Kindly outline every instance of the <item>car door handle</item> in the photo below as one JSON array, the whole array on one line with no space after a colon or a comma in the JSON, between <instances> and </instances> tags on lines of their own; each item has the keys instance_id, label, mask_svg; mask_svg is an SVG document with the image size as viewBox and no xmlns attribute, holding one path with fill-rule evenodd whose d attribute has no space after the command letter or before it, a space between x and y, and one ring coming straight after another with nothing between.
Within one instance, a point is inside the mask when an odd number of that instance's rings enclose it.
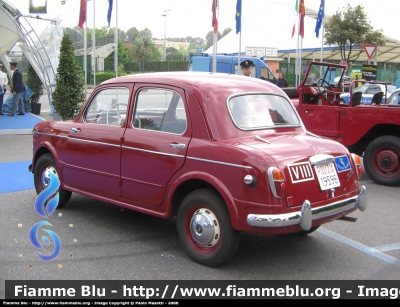
<instances>
[{"instance_id":1,"label":"car door handle","mask_svg":"<svg viewBox=\"0 0 400 307\"><path fill-rule=\"evenodd\" d=\"M71 128L71 132L78 133L82 132L81 131L79 128Z\"/></svg>"},{"instance_id":2,"label":"car door handle","mask_svg":"<svg viewBox=\"0 0 400 307\"><path fill-rule=\"evenodd\" d=\"M184 149L186 145L185 144L175 143L171 143L170 146L171 147L173 148Z\"/></svg>"}]
</instances>

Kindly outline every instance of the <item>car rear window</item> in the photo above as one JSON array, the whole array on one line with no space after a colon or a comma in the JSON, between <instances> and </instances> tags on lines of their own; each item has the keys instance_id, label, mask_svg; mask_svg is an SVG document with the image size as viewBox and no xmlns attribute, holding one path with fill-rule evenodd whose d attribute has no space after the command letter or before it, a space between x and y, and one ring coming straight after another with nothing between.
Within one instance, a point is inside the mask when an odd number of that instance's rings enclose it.
<instances>
[{"instance_id":1,"label":"car rear window","mask_svg":"<svg viewBox=\"0 0 400 307\"><path fill-rule=\"evenodd\" d=\"M228 106L229 112L234 123L240 130L254 130L286 126L296 126L300 125L300 121L296 112L290 102L282 96L270 94L245 94L232 97L228 100Z\"/></svg>"}]
</instances>

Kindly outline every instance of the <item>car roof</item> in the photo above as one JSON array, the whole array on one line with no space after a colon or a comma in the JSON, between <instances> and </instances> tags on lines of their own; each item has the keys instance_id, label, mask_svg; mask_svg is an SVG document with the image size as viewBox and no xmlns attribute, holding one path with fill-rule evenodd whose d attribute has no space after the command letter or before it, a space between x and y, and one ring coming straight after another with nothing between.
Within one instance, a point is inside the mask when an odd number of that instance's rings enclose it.
<instances>
[{"instance_id":1,"label":"car roof","mask_svg":"<svg viewBox=\"0 0 400 307\"><path fill-rule=\"evenodd\" d=\"M205 72L181 71L176 72L161 72L137 74L118 77L107 80L101 83L101 85L131 83L147 83L174 86L182 88L191 92L199 92L200 95L206 91L219 91L224 92L227 96L239 92L270 92L285 95L284 91L275 85L267 81L256 78L232 74Z\"/></svg>"}]
</instances>

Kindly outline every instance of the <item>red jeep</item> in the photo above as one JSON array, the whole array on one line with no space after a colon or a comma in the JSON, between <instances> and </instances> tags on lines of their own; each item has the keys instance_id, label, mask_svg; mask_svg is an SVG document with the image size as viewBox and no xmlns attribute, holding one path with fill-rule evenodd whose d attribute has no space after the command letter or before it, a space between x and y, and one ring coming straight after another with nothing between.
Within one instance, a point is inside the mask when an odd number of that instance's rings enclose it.
<instances>
[{"instance_id":1,"label":"red jeep","mask_svg":"<svg viewBox=\"0 0 400 307\"><path fill-rule=\"evenodd\" d=\"M291 99L301 117L304 124L308 130L318 135L336 140L346 146L350 151L363 157L363 164L366 172L371 179L378 184L390 186L400 186L400 108L392 107L383 103L368 105L358 104L359 98L352 94L356 82L366 82L361 80L353 81L350 87L350 104L340 103L341 81L335 86L333 80L339 76L343 77L345 70L345 66L322 62L311 62L302 82L295 90L289 88L284 90ZM317 74L317 82L311 80L311 74Z\"/></svg>"}]
</instances>

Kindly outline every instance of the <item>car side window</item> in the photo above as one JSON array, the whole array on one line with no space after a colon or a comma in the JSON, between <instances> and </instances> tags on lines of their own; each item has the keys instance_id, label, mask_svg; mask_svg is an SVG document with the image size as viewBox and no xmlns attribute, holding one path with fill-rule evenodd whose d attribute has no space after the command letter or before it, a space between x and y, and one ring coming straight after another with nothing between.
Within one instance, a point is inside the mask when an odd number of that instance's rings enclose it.
<instances>
[{"instance_id":1,"label":"car side window","mask_svg":"<svg viewBox=\"0 0 400 307\"><path fill-rule=\"evenodd\" d=\"M396 93L398 94L393 94L390 98L388 102L388 104L400 104L400 94Z\"/></svg>"},{"instance_id":2,"label":"car side window","mask_svg":"<svg viewBox=\"0 0 400 307\"><path fill-rule=\"evenodd\" d=\"M182 134L186 131L187 125L187 121L185 105L181 96L177 92L168 89L152 88L146 88L139 90L136 100L136 108L132 124L134 128L140 129L157 131L176 134Z\"/></svg>"},{"instance_id":3,"label":"car side window","mask_svg":"<svg viewBox=\"0 0 400 307\"><path fill-rule=\"evenodd\" d=\"M124 123L126 118L129 100L129 89L125 88L110 88L102 90L95 95L90 102L84 114L84 122L92 124L99 124L117 126L122 126Z\"/></svg>"},{"instance_id":4,"label":"car side window","mask_svg":"<svg viewBox=\"0 0 400 307\"><path fill-rule=\"evenodd\" d=\"M381 87L378 85L373 85L369 86L369 87L365 93L366 94L373 94L377 92L381 91Z\"/></svg>"}]
</instances>

